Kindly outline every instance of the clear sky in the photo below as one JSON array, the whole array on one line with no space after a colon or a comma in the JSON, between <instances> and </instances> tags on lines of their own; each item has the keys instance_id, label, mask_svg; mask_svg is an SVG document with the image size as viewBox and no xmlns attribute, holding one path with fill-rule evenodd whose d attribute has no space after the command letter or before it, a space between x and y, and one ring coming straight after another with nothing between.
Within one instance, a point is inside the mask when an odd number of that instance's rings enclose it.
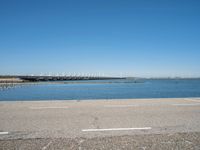
<instances>
[{"instance_id":1,"label":"clear sky","mask_svg":"<svg viewBox=\"0 0 200 150\"><path fill-rule=\"evenodd\" d=\"M54 74L59 73L93 74L116 75L146 77L172 77L176 76L187 77L200 77L200 0L102 0L0 0L0 74L33 74L50 73Z\"/></svg>"}]
</instances>

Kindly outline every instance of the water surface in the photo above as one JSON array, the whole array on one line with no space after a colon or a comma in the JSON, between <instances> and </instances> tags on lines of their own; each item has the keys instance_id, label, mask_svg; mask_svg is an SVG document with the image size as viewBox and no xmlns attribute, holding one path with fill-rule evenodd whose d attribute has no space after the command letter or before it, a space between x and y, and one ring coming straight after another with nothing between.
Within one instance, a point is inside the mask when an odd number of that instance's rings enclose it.
<instances>
[{"instance_id":1,"label":"water surface","mask_svg":"<svg viewBox=\"0 0 200 150\"><path fill-rule=\"evenodd\" d=\"M142 98L172 98L195 97L200 97L200 79L157 79L152 80L147 80L109 80L77 81L55 82L48 83L32 84L27 84L19 85L8 87L0 88L0 101L33 100L73 100L96 99L119 99Z\"/></svg>"}]
</instances>

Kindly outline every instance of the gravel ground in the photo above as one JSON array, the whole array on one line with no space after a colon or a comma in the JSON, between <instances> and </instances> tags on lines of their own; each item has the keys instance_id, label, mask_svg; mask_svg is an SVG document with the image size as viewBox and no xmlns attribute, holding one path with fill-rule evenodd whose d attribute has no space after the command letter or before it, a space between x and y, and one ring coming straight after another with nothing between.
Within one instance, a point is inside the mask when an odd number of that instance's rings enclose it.
<instances>
[{"instance_id":1,"label":"gravel ground","mask_svg":"<svg viewBox=\"0 0 200 150\"><path fill-rule=\"evenodd\" d=\"M90 149L101 150L108 150L106 149L113 150L121 149L132 150L161 150L159 149L166 150L200 150L200 132L194 132L192 133L185 133L163 134L158 134L136 135L131 135L105 137L85 138L58 138L50 139L52 138L41 139L43 138L35 139L30 139L0 140L0 150L56 150L86 150Z\"/></svg>"}]
</instances>

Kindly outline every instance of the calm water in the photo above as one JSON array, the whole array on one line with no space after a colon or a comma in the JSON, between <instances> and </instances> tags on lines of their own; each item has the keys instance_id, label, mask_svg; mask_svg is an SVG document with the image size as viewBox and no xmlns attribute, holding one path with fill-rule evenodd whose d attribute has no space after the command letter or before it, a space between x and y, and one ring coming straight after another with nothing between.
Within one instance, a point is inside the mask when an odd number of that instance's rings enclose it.
<instances>
[{"instance_id":1,"label":"calm water","mask_svg":"<svg viewBox=\"0 0 200 150\"><path fill-rule=\"evenodd\" d=\"M200 79L176 80L159 80L140 80L136 82L132 80L113 80L91 81L83 81L67 82L63 82L57 83L53 82L49 84L45 83L38 84L20 85L8 87L0 87L0 102L5 100L9 101L22 100L72 100L77 99L75 100L92 99L113 99L144 98L170 98L193 97L200 97Z\"/></svg>"}]
</instances>

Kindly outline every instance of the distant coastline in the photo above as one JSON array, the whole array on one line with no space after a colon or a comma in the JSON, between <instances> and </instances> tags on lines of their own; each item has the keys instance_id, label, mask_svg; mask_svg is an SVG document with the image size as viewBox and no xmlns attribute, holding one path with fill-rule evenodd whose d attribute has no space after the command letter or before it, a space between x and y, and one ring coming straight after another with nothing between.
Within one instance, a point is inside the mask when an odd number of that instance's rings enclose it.
<instances>
[{"instance_id":1,"label":"distant coastline","mask_svg":"<svg viewBox=\"0 0 200 150\"><path fill-rule=\"evenodd\" d=\"M135 80L145 80L149 79L154 80L160 79L158 80L164 79L162 80L172 79L170 80L176 79L174 80L196 79L200 79L200 77L152 77L148 78L140 77L108 77L90 76L29 76L21 75L23 76L11 75L0 75L0 84L2 83L4 84L9 83L7 84L14 83L23 83L40 82L57 81L70 81L87 80L105 80L118 79Z\"/></svg>"},{"instance_id":2,"label":"distant coastline","mask_svg":"<svg viewBox=\"0 0 200 150\"><path fill-rule=\"evenodd\" d=\"M9 77L11 78L7 77L0 77L0 83L5 83L3 84L9 83L7 84L12 83L22 83L27 82L19 78Z\"/></svg>"},{"instance_id":3,"label":"distant coastline","mask_svg":"<svg viewBox=\"0 0 200 150\"><path fill-rule=\"evenodd\" d=\"M0 75L0 83L24 83L29 82L27 83L34 82L42 82L46 81L44 82L53 81L71 81L76 80L74 81L79 80L103 80L120 79L125 79L127 78L117 77L108 77L92 76L24 76L26 75L22 76L6 75Z\"/></svg>"}]
</instances>

